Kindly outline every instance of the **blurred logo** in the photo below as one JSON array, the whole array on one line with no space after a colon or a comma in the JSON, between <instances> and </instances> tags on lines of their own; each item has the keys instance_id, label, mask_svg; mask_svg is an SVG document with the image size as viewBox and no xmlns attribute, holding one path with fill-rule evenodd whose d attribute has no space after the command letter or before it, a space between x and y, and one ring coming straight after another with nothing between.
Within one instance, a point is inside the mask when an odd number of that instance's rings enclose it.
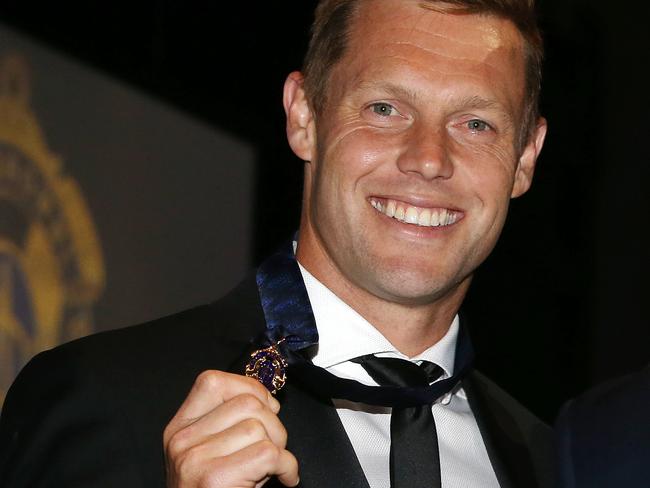
<instances>
[{"instance_id":1,"label":"blurred logo","mask_svg":"<svg viewBox=\"0 0 650 488\"><path fill-rule=\"evenodd\" d=\"M19 370L34 354L63 342L92 332L92 308L103 290L105 278L101 250L92 220L78 185L64 170L61 160L50 153L38 123L30 107L29 69L24 59L14 54L0 59L0 406L8 387Z\"/></svg>"}]
</instances>

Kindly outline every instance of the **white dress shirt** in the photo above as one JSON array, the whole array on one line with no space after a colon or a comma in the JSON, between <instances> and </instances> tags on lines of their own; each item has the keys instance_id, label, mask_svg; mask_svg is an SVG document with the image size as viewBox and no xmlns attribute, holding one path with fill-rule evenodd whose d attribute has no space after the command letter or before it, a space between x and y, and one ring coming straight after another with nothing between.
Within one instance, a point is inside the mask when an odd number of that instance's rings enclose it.
<instances>
[{"instance_id":1,"label":"white dress shirt","mask_svg":"<svg viewBox=\"0 0 650 488\"><path fill-rule=\"evenodd\" d=\"M447 378L453 374L455 351L459 325L458 317L455 318L447 334L437 343L414 358L409 358L401 353L376 329L301 266L300 267L315 317L320 342L312 362L338 376L353 379L368 385L377 385L360 364L349 361L354 358L369 354L406 359L418 363L424 359L440 366L444 372L440 379ZM431 407L437 428L440 456L442 487L447 488L490 488L499 486L474 416L470 408L464 391L458 387ZM389 488L390 408L370 406L337 399L334 404L371 488Z\"/></svg>"}]
</instances>

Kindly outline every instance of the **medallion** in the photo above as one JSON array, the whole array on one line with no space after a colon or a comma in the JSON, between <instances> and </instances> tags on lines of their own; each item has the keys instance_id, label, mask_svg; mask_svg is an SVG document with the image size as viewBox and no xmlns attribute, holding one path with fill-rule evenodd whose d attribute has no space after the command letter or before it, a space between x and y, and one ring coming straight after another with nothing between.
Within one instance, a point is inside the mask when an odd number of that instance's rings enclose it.
<instances>
[{"instance_id":1,"label":"medallion","mask_svg":"<svg viewBox=\"0 0 650 488\"><path fill-rule=\"evenodd\" d=\"M286 381L286 374L287 362L278 349L278 345L284 341L283 339L267 348L257 350L253 352L246 366L245 373L247 377L255 378L266 387L269 392L274 395L283 387Z\"/></svg>"}]
</instances>

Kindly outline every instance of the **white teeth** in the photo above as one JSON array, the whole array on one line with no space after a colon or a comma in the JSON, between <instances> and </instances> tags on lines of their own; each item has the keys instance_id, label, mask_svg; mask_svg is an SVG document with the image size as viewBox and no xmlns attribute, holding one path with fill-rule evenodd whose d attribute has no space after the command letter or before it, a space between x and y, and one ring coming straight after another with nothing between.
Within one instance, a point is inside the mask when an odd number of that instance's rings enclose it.
<instances>
[{"instance_id":1,"label":"white teeth","mask_svg":"<svg viewBox=\"0 0 650 488\"><path fill-rule=\"evenodd\" d=\"M429 209L425 209L420 212L418 220L418 225L423 226L428 226L430 225L431 217L431 212Z\"/></svg>"},{"instance_id":2,"label":"white teeth","mask_svg":"<svg viewBox=\"0 0 650 488\"><path fill-rule=\"evenodd\" d=\"M439 218L440 212L437 210L433 210L431 214L431 218L430 223L431 226L438 226L440 225L440 221Z\"/></svg>"},{"instance_id":3,"label":"white teeth","mask_svg":"<svg viewBox=\"0 0 650 488\"><path fill-rule=\"evenodd\" d=\"M414 207L408 207L408 208L405 215L405 219L407 223L413 224L417 224L418 222L418 210Z\"/></svg>"},{"instance_id":4,"label":"white teeth","mask_svg":"<svg viewBox=\"0 0 650 488\"><path fill-rule=\"evenodd\" d=\"M376 210L390 217L405 223L421 226L439 227L451 225L457 222L459 218L458 213L448 209L434 209L422 208L411 206L406 206L393 200L387 200L382 202L371 198L370 203Z\"/></svg>"},{"instance_id":5,"label":"white teeth","mask_svg":"<svg viewBox=\"0 0 650 488\"><path fill-rule=\"evenodd\" d=\"M396 205L394 201L390 200L389 200L387 204L385 214L390 217L394 217L395 215L396 209Z\"/></svg>"},{"instance_id":6,"label":"white teeth","mask_svg":"<svg viewBox=\"0 0 650 488\"><path fill-rule=\"evenodd\" d=\"M448 213L446 209L444 209L440 211L439 218L439 226L443 226L447 225L447 223Z\"/></svg>"}]
</instances>

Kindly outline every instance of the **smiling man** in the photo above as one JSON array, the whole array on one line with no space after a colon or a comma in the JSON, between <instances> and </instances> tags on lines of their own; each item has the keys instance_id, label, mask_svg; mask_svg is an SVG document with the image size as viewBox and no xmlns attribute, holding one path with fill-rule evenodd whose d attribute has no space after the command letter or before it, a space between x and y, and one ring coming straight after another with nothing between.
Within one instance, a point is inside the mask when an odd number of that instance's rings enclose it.
<instances>
[{"instance_id":1,"label":"smiling man","mask_svg":"<svg viewBox=\"0 0 650 488\"><path fill-rule=\"evenodd\" d=\"M537 112L541 48L531 0L321 0L303 72L288 75L284 95L289 145L305 165L303 209L297 240L263 263L254 277L217 302L148 324L86 339L38 356L23 372L8 397L0 426L0 483L7 486L104 486L237 487L272 486L402 488L447 487L552 487L551 431L474 368L467 330L457 315L476 269L494 247L505 220L510 200L528 190L547 127Z\"/></svg>"},{"instance_id":2,"label":"smiling man","mask_svg":"<svg viewBox=\"0 0 650 488\"><path fill-rule=\"evenodd\" d=\"M326 286L369 321L402 352L413 356L433 344L445 334L468 288L471 274L493 248L505 219L509 199L527 191L546 128L540 120L521 149L518 138L525 115L525 46L519 32L510 21L486 15L456 15L444 12L444 3L389 2L365 2L355 14L347 50L330 72L322 108L313 114L299 73L290 75L285 92L290 144L298 156L306 161L304 203L297 260Z\"/></svg>"}]
</instances>

